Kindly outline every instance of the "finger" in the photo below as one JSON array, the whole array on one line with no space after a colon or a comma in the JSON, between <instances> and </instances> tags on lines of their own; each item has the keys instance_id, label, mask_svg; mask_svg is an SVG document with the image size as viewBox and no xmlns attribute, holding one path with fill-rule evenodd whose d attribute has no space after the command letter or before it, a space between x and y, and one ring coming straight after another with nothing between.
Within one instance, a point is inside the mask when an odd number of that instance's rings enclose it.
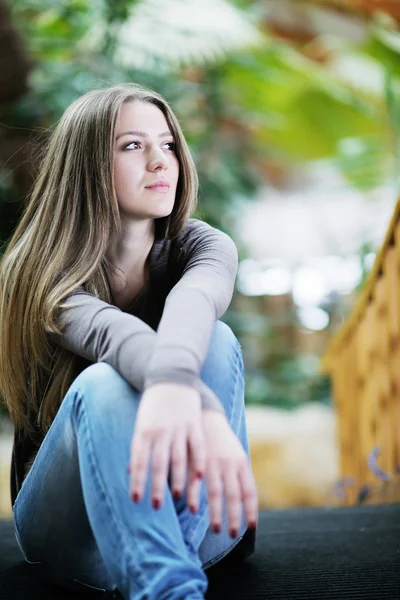
<instances>
[{"instance_id":1,"label":"finger","mask_svg":"<svg viewBox=\"0 0 400 600\"><path fill-rule=\"evenodd\" d=\"M170 459L171 443L171 439L170 435L165 434L159 435L153 445L153 449L151 461L152 477L152 503L154 508L160 508L164 499L165 488L167 483L168 471Z\"/></svg>"},{"instance_id":2,"label":"finger","mask_svg":"<svg viewBox=\"0 0 400 600\"><path fill-rule=\"evenodd\" d=\"M227 511L229 532L232 538L236 538L238 535L241 523L242 503L241 492L241 488L238 475L238 470L235 464L233 462L225 468L223 472L223 479L225 492Z\"/></svg>"},{"instance_id":3,"label":"finger","mask_svg":"<svg viewBox=\"0 0 400 600\"><path fill-rule=\"evenodd\" d=\"M254 477L248 462L246 460L246 465L239 470L239 479L242 491L241 493L244 506L245 516L249 527L255 528L258 520L258 497Z\"/></svg>"},{"instance_id":4,"label":"finger","mask_svg":"<svg viewBox=\"0 0 400 600\"><path fill-rule=\"evenodd\" d=\"M194 514L198 509L199 505L200 493L203 480L199 478L194 470L190 470L188 478L187 493L186 492L187 500L187 505L189 506L189 510Z\"/></svg>"},{"instance_id":5,"label":"finger","mask_svg":"<svg viewBox=\"0 0 400 600\"><path fill-rule=\"evenodd\" d=\"M146 483L150 457L151 445L149 436L137 432L133 436L131 446L131 452L130 469L131 473L130 484L130 493L132 498L135 502L139 502L143 495Z\"/></svg>"},{"instance_id":6,"label":"finger","mask_svg":"<svg viewBox=\"0 0 400 600\"><path fill-rule=\"evenodd\" d=\"M207 489L208 497L210 518L211 526L214 532L217 533L221 530L222 516L222 498L223 486L220 472L218 466L210 461L207 467L206 476Z\"/></svg>"},{"instance_id":7,"label":"finger","mask_svg":"<svg viewBox=\"0 0 400 600\"><path fill-rule=\"evenodd\" d=\"M205 472L206 464L206 452L204 436L201 426L194 426L189 429L187 441L188 445L189 459L190 467L196 473L197 477L203 477Z\"/></svg>"},{"instance_id":8,"label":"finger","mask_svg":"<svg viewBox=\"0 0 400 600\"><path fill-rule=\"evenodd\" d=\"M184 432L179 432L175 437L172 443L171 450L171 486L173 497L176 499L180 497L184 489L187 472L187 465L188 461L187 452L187 439Z\"/></svg>"}]
</instances>

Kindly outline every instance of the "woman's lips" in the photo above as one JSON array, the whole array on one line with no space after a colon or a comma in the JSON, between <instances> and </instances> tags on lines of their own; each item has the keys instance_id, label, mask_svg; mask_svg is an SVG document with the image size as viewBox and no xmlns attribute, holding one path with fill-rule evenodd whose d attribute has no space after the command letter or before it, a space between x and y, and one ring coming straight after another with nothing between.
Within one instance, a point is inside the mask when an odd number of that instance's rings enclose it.
<instances>
[{"instance_id":1,"label":"woman's lips","mask_svg":"<svg viewBox=\"0 0 400 600\"><path fill-rule=\"evenodd\" d=\"M157 185L153 186L149 186L145 188L152 191L154 191L164 193L168 192L169 190L169 186L161 185Z\"/></svg>"},{"instance_id":2,"label":"woman's lips","mask_svg":"<svg viewBox=\"0 0 400 600\"><path fill-rule=\"evenodd\" d=\"M168 192L170 187L168 182L160 181L148 186L146 186L146 190L147 189L158 192L164 193Z\"/></svg>"}]
</instances>

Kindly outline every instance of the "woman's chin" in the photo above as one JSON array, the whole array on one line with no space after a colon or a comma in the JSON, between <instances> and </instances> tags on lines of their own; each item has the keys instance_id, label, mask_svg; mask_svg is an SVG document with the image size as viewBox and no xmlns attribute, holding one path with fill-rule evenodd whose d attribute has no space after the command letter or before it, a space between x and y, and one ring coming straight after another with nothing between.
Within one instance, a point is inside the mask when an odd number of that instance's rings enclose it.
<instances>
[{"instance_id":1,"label":"woman's chin","mask_svg":"<svg viewBox=\"0 0 400 600\"><path fill-rule=\"evenodd\" d=\"M168 217L171 213L173 209L174 205L172 204L171 206L171 204L167 206L161 206L153 211L154 217L152 218L157 218Z\"/></svg>"}]
</instances>

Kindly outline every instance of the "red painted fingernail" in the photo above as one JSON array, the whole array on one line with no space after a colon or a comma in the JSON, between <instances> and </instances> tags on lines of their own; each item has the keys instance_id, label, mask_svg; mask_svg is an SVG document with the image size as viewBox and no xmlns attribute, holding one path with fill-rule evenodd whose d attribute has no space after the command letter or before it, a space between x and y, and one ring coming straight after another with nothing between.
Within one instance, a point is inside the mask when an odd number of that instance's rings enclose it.
<instances>
[{"instance_id":1,"label":"red painted fingernail","mask_svg":"<svg viewBox=\"0 0 400 600\"><path fill-rule=\"evenodd\" d=\"M217 534L220 533L221 529L221 526L218 524L214 524L212 527L213 532Z\"/></svg>"},{"instance_id":2,"label":"red painted fingernail","mask_svg":"<svg viewBox=\"0 0 400 600\"><path fill-rule=\"evenodd\" d=\"M138 503L140 499L140 498L139 494L135 492L132 497L133 501L136 503Z\"/></svg>"},{"instance_id":3,"label":"red painted fingernail","mask_svg":"<svg viewBox=\"0 0 400 600\"><path fill-rule=\"evenodd\" d=\"M248 528L251 529L256 529L256 522L252 522L254 521L248 523Z\"/></svg>"},{"instance_id":4,"label":"red painted fingernail","mask_svg":"<svg viewBox=\"0 0 400 600\"><path fill-rule=\"evenodd\" d=\"M231 529L230 531L230 535L232 538L236 538L238 534L238 531L235 529Z\"/></svg>"},{"instance_id":5,"label":"red painted fingernail","mask_svg":"<svg viewBox=\"0 0 400 600\"><path fill-rule=\"evenodd\" d=\"M173 492L173 498L176 500L180 498L181 494L182 493L178 490L176 488Z\"/></svg>"},{"instance_id":6,"label":"red painted fingernail","mask_svg":"<svg viewBox=\"0 0 400 600\"><path fill-rule=\"evenodd\" d=\"M203 473L199 471L196 472L196 477L199 479L203 478Z\"/></svg>"},{"instance_id":7,"label":"red painted fingernail","mask_svg":"<svg viewBox=\"0 0 400 600\"><path fill-rule=\"evenodd\" d=\"M196 506L194 505L190 505L190 512L194 514L195 512L196 514Z\"/></svg>"},{"instance_id":8,"label":"red painted fingernail","mask_svg":"<svg viewBox=\"0 0 400 600\"><path fill-rule=\"evenodd\" d=\"M156 499L158 498L154 499L153 500L153 508L155 509L159 509L161 505L161 503L160 499Z\"/></svg>"}]
</instances>

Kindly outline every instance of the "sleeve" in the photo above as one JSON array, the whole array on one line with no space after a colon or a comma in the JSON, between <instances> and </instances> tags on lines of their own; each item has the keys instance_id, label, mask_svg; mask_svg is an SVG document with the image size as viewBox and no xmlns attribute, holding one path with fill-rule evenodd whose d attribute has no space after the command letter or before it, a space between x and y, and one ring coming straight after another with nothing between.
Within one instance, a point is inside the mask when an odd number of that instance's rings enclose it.
<instances>
[{"instance_id":1,"label":"sleeve","mask_svg":"<svg viewBox=\"0 0 400 600\"><path fill-rule=\"evenodd\" d=\"M83 291L78 291L69 296L61 307L60 324L63 329L63 335L52 335L52 339L60 345L76 354L93 362L105 362L109 364L134 387L139 391L144 391L144 376L147 365L154 350L157 334L151 327L135 316L125 313L115 306L102 301L94 296ZM202 409L211 409L224 412L223 406L218 398L209 387L197 378L194 385L201 395Z\"/></svg>"},{"instance_id":2,"label":"sleeve","mask_svg":"<svg viewBox=\"0 0 400 600\"><path fill-rule=\"evenodd\" d=\"M235 244L228 235L201 221L192 219L181 241L183 256L183 272L179 280L169 293L166 299L162 316L157 332L156 342L148 364L145 379L145 386L162 381L179 381L193 386L200 372L205 359L214 323L223 315L231 302L238 265L238 254Z\"/></svg>"}]
</instances>

